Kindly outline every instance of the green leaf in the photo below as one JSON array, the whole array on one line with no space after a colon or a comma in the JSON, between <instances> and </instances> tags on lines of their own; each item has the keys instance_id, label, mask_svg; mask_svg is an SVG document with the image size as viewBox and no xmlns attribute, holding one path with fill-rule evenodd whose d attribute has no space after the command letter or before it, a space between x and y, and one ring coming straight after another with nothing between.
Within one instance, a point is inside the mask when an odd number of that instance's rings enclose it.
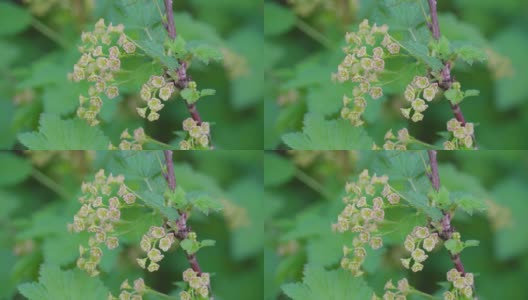
<instances>
[{"instance_id":1,"label":"green leaf","mask_svg":"<svg viewBox=\"0 0 528 300\"><path fill-rule=\"evenodd\" d=\"M182 57L186 55L187 53L186 41L180 36L182 35L178 35L174 40L167 39L165 42L166 47L172 52L176 54L177 57Z\"/></svg>"},{"instance_id":2,"label":"green leaf","mask_svg":"<svg viewBox=\"0 0 528 300\"><path fill-rule=\"evenodd\" d=\"M228 45L236 54L241 56L244 61L243 66L243 74L235 78L231 79L231 86L230 97L231 103L234 108L239 110L246 109L258 103L262 103L264 92L263 76L264 72L264 42L262 36L262 31L252 27L242 27L232 33L228 39Z\"/></svg>"},{"instance_id":3,"label":"green leaf","mask_svg":"<svg viewBox=\"0 0 528 300\"><path fill-rule=\"evenodd\" d=\"M467 45L456 49L455 49L454 53L458 55L458 57L466 62L470 65L472 65L474 61L478 61L481 62L486 60L487 58L486 52L483 49L472 46Z\"/></svg>"},{"instance_id":4,"label":"green leaf","mask_svg":"<svg viewBox=\"0 0 528 300\"><path fill-rule=\"evenodd\" d=\"M494 232L495 238L493 239L496 258L503 261L524 254L528 248L528 239L524 238L528 236L528 219L526 215L526 201L528 193L528 188L525 182L515 178L507 178L497 184L492 192L494 203L498 205L501 211L502 220L500 220L501 225L496 228Z\"/></svg>"},{"instance_id":5,"label":"green leaf","mask_svg":"<svg viewBox=\"0 0 528 300\"><path fill-rule=\"evenodd\" d=\"M410 213L408 207L388 207L385 211L385 219L390 220L398 220L393 223L385 223L380 225L380 231L384 233L383 240L383 244L387 246L392 245L402 245L404 242L408 234L417 226L425 226L428 222L425 214Z\"/></svg>"},{"instance_id":6,"label":"green leaf","mask_svg":"<svg viewBox=\"0 0 528 300\"><path fill-rule=\"evenodd\" d=\"M406 31L413 30L421 23L423 23L423 16L420 7L417 2L413 1L390 1L390 3L387 1L379 1L380 6L383 6L383 10L388 10L385 17L377 24L388 24L391 30Z\"/></svg>"},{"instance_id":7,"label":"green leaf","mask_svg":"<svg viewBox=\"0 0 528 300\"><path fill-rule=\"evenodd\" d=\"M108 149L109 140L98 127L90 127L85 121L80 119L66 120L61 120L58 116L49 114L41 114L39 132L25 133L18 134L19 141L30 150L87 150Z\"/></svg>"},{"instance_id":8,"label":"green leaf","mask_svg":"<svg viewBox=\"0 0 528 300\"><path fill-rule=\"evenodd\" d=\"M163 163L163 155L161 151L117 151L111 154L112 160L108 167L108 170L117 174L123 174L125 177L128 185L132 181L143 183L141 184L141 189L149 190L152 189L160 194L166 190L166 184L164 178L161 176L162 172L160 163ZM161 179L163 189L159 190L155 188L159 186L153 186L157 178Z\"/></svg>"},{"instance_id":9,"label":"green leaf","mask_svg":"<svg viewBox=\"0 0 528 300\"><path fill-rule=\"evenodd\" d=\"M255 255L261 255L265 240L264 233L264 192L262 184L262 179L256 179L247 177L238 181L229 188L228 199L243 210L247 218L248 222L232 229L230 234L231 238L230 245L232 256L237 260L244 260Z\"/></svg>"},{"instance_id":10,"label":"green leaf","mask_svg":"<svg viewBox=\"0 0 528 300\"><path fill-rule=\"evenodd\" d=\"M0 172L0 186L4 186L17 184L21 182L30 176L32 169L30 161L18 156L13 153L5 152L0 152L0 166L7 172Z\"/></svg>"},{"instance_id":11,"label":"green leaf","mask_svg":"<svg viewBox=\"0 0 528 300\"><path fill-rule=\"evenodd\" d=\"M149 207L160 213L162 215L166 217L170 220L174 220L178 219L179 215L177 211L174 207L166 206L163 196L161 194L149 191L136 191L140 196L144 203Z\"/></svg>"},{"instance_id":12,"label":"green leaf","mask_svg":"<svg viewBox=\"0 0 528 300\"><path fill-rule=\"evenodd\" d=\"M281 34L289 30L294 26L296 19L295 15L292 10L280 5L275 3L265 2L264 5L264 34L269 36L273 36Z\"/></svg>"},{"instance_id":13,"label":"green leaf","mask_svg":"<svg viewBox=\"0 0 528 300\"><path fill-rule=\"evenodd\" d=\"M160 226L163 221L163 216L156 210L153 214L152 210L141 207L134 207L130 208L122 209L121 218L125 222L118 223L115 227L117 236L119 235L120 242L132 244L136 244L149 229L152 226ZM112 253L115 251L107 251Z\"/></svg>"},{"instance_id":14,"label":"green leaf","mask_svg":"<svg viewBox=\"0 0 528 300\"><path fill-rule=\"evenodd\" d=\"M195 89L187 88L183 88L185 89L181 90L180 94L184 100L188 102L190 104L195 103L200 97L200 92Z\"/></svg>"},{"instance_id":15,"label":"green leaf","mask_svg":"<svg viewBox=\"0 0 528 300\"><path fill-rule=\"evenodd\" d=\"M444 92L444 96L450 101L454 104L457 104L461 102L464 98L464 93L458 89L454 89L452 88Z\"/></svg>"},{"instance_id":16,"label":"green leaf","mask_svg":"<svg viewBox=\"0 0 528 300\"><path fill-rule=\"evenodd\" d=\"M313 266L318 265L316 266L330 267L339 263L342 257L342 251L343 245L349 244L353 237L352 233L348 232L344 234L330 233L317 237L311 238L307 241L306 250L309 264Z\"/></svg>"},{"instance_id":17,"label":"green leaf","mask_svg":"<svg viewBox=\"0 0 528 300\"><path fill-rule=\"evenodd\" d=\"M222 60L223 56L221 52L215 47L208 45L203 44L201 45L200 45L190 49L190 52L194 55L192 56L196 58L202 62L207 65L211 61L218 61Z\"/></svg>"},{"instance_id":18,"label":"green leaf","mask_svg":"<svg viewBox=\"0 0 528 300\"><path fill-rule=\"evenodd\" d=\"M264 186L276 186L284 183L294 177L295 171L295 167L291 161L282 157L281 156L269 153L264 153Z\"/></svg>"},{"instance_id":19,"label":"green leaf","mask_svg":"<svg viewBox=\"0 0 528 300\"><path fill-rule=\"evenodd\" d=\"M173 202L176 206L176 208L184 208L188 203L187 199L186 198L186 193L181 186L177 186L175 190L173 191L169 189L166 190L164 196L170 201L168 202Z\"/></svg>"},{"instance_id":20,"label":"green leaf","mask_svg":"<svg viewBox=\"0 0 528 300\"><path fill-rule=\"evenodd\" d=\"M528 96L528 86L525 79L528 78L528 59L526 59L526 53L528 53L528 38L525 33L520 31L516 26L502 31L495 35L493 42L493 49L503 56L507 57L511 62L511 70L508 75L495 80L495 101L498 109L503 110L507 110L522 104Z\"/></svg>"},{"instance_id":21,"label":"green leaf","mask_svg":"<svg viewBox=\"0 0 528 300\"><path fill-rule=\"evenodd\" d=\"M166 67L170 70L176 70L179 66L178 60L175 57L166 55L163 46L155 41L147 40L143 40L141 41L137 41L140 47L144 50L147 55L156 60Z\"/></svg>"},{"instance_id":22,"label":"green leaf","mask_svg":"<svg viewBox=\"0 0 528 300\"><path fill-rule=\"evenodd\" d=\"M449 190L445 187L441 186L439 191L437 192L433 190L434 191L431 191L430 195L432 199L435 204L442 208L448 208L452 203L452 202L450 198L450 194Z\"/></svg>"},{"instance_id":23,"label":"green leaf","mask_svg":"<svg viewBox=\"0 0 528 300\"><path fill-rule=\"evenodd\" d=\"M464 248L464 244L463 242L459 240L450 239L444 242L445 249L446 248L452 254L450 255L455 255L461 252Z\"/></svg>"},{"instance_id":24,"label":"green leaf","mask_svg":"<svg viewBox=\"0 0 528 300\"><path fill-rule=\"evenodd\" d=\"M313 113L317 113L322 115L326 117L338 113L342 107L342 100L343 95L351 90L351 86L348 82L346 83L337 85L335 84L312 85L308 87L307 92L306 99L308 107L308 112ZM370 103L366 110L368 111L374 103Z\"/></svg>"},{"instance_id":25,"label":"green leaf","mask_svg":"<svg viewBox=\"0 0 528 300\"><path fill-rule=\"evenodd\" d=\"M374 170L380 174L388 175L391 181L398 180L402 180L406 181L410 180L414 181L424 176L425 172L425 167L424 162L427 156L426 151L386 151L381 153L374 165ZM427 191L430 187L430 183L427 188Z\"/></svg>"},{"instance_id":26,"label":"green leaf","mask_svg":"<svg viewBox=\"0 0 528 300\"><path fill-rule=\"evenodd\" d=\"M432 218L433 222L439 220L443 217L443 215L440 209L436 207L434 207L429 204L429 200L424 194L410 190L406 190L404 191L400 190L401 195L413 206L418 210L422 212L426 215Z\"/></svg>"},{"instance_id":27,"label":"green leaf","mask_svg":"<svg viewBox=\"0 0 528 300\"><path fill-rule=\"evenodd\" d=\"M194 206L197 209L206 215L212 212L217 212L223 209L222 203L216 199L213 199L208 193L202 192L188 192L186 195L186 200Z\"/></svg>"},{"instance_id":28,"label":"green leaf","mask_svg":"<svg viewBox=\"0 0 528 300\"><path fill-rule=\"evenodd\" d=\"M350 272L340 269L332 271L327 271L320 267L308 266L304 270L303 283L292 283L283 285L282 289L287 296L294 300L319 300L323 299L334 300L359 300L370 299L373 293L371 289L367 284L362 277L353 277Z\"/></svg>"},{"instance_id":29,"label":"green leaf","mask_svg":"<svg viewBox=\"0 0 528 300\"><path fill-rule=\"evenodd\" d=\"M184 239L184 240L180 242L180 247L186 251L188 255L191 255L197 252L200 248L200 243L197 241L188 239Z\"/></svg>"},{"instance_id":30,"label":"green leaf","mask_svg":"<svg viewBox=\"0 0 528 300\"><path fill-rule=\"evenodd\" d=\"M441 184L450 190L451 194L456 195L457 192L463 192L477 196L484 199L489 197L486 191L475 176L469 175L458 170L451 164L439 164L439 173L441 180Z\"/></svg>"},{"instance_id":31,"label":"green leaf","mask_svg":"<svg viewBox=\"0 0 528 300\"><path fill-rule=\"evenodd\" d=\"M444 36L441 36L440 40L436 41L434 39L431 43L431 47L433 51L437 52L440 56L442 58L447 58L450 56L451 52L450 44L449 40Z\"/></svg>"},{"instance_id":32,"label":"green leaf","mask_svg":"<svg viewBox=\"0 0 528 300\"><path fill-rule=\"evenodd\" d=\"M481 241L475 240L468 240L464 242L464 246L465 248L470 247L474 247L479 246L480 242Z\"/></svg>"},{"instance_id":33,"label":"green leaf","mask_svg":"<svg viewBox=\"0 0 528 300\"><path fill-rule=\"evenodd\" d=\"M458 254L464 250L465 248L478 246L481 243L477 240L470 240L463 242L459 240L449 239L451 240L447 240L444 244L445 248L450 251L451 254L454 255Z\"/></svg>"},{"instance_id":34,"label":"green leaf","mask_svg":"<svg viewBox=\"0 0 528 300\"><path fill-rule=\"evenodd\" d=\"M210 247L215 245L216 243L216 241L215 240L211 240L207 239L208 240L202 240L200 243L200 247Z\"/></svg>"},{"instance_id":35,"label":"green leaf","mask_svg":"<svg viewBox=\"0 0 528 300\"><path fill-rule=\"evenodd\" d=\"M59 83L46 85L43 90L42 98L44 106L44 112L47 113L59 115L65 115L71 113L75 111L79 104L76 100L83 91L82 85L78 84L73 84L67 81L67 77Z\"/></svg>"},{"instance_id":36,"label":"green leaf","mask_svg":"<svg viewBox=\"0 0 528 300\"><path fill-rule=\"evenodd\" d=\"M21 7L12 3L6 2L2 2L0 5L0 37L3 36L13 35L18 33L26 29L31 23L32 17L28 10Z\"/></svg>"},{"instance_id":37,"label":"green leaf","mask_svg":"<svg viewBox=\"0 0 528 300\"><path fill-rule=\"evenodd\" d=\"M479 90L471 89L470 90L466 90L464 93L464 97L466 97L464 98L469 97L477 96L481 93L480 92Z\"/></svg>"},{"instance_id":38,"label":"green leaf","mask_svg":"<svg viewBox=\"0 0 528 300\"><path fill-rule=\"evenodd\" d=\"M351 150L371 149L373 142L362 127L355 127L345 120L338 120L326 121L322 116L315 114L306 114L304 122L303 132L285 134L282 139L290 148L298 150Z\"/></svg>"},{"instance_id":39,"label":"green leaf","mask_svg":"<svg viewBox=\"0 0 528 300\"><path fill-rule=\"evenodd\" d=\"M44 257L44 261L47 263L60 266L67 266L67 265L75 262L79 255L79 245L85 243L88 239L86 235L80 234L72 234L65 232L65 234L56 235L43 240L42 251Z\"/></svg>"},{"instance_id":40,"label":"green leaf","mask_svg":"<svg viewBox=\"0 0 528 300\"><path fill-rule=\"evenodd\" d=\"M484 211L487 209L487 205L485 203L482 198L475 197L474 195L467 193L454 193L454 202L461 208L470 215L472 215L474 211Z\"/></svg>"},{"instance_id":41,"label":"green leaf","mask_svg":"<svg viewBox=\"0 0 528 300\"><path fill-rule=\"evenodd\" d=\"M434 71L440 70L443 66L441 60L435 57L430 56L427 46L417 42L411 41L404 42L400 42L403 48L409 52L413 56L417 59L425 63Z\"/></svg>"},{"instance_id":42,"label":"green leaf","mask_svg":"<svg viewBox=\"0 0 528 300\"><path fill-rule=\"evenodd\" d=\"M19 198L18 199L17 194L10 191L5 191L1 189L0 190L0 199L2 199L2 201L0 201L0 222L4 222L8 220L17 209L21 206L21 202Z\"/></svg>"},{"instance_id":43,"label":"green leaf","mask_svg":"<svg viewBox=\"0 0 528 300\"><path fill-rule=\"evenodd\" d=\"M6 69L17 59L20 54L20 50L19 49L16 45L0 40L0 70Z\"/></svg>"},{"instance_id":44,"label":"green leaf","mask_svg":"<svg viewBox=\"0 0 528 300\"><path fill-rule=\"evenodd\" d=\"M99 278L93 278L84 273L80 270L68 271L62 271L58 266L50 265L42 265L40 271L39 282L27 283L21 284L18 288L21 294L30 300L69 300L73 299L80 300L106 299L108 295L109 291L103 284Z\"/></svg>"},{"instance_id":45,"label":"green leaf","mask_svg":"<svg viewBox=\"0 0 528 300\"><path fill-rule=\"evenodd\" d=\"M212 89L204 89L200 90L200 97L209 96L215 95L216 94L216 90Z\"/></svg>"}]
</instances>

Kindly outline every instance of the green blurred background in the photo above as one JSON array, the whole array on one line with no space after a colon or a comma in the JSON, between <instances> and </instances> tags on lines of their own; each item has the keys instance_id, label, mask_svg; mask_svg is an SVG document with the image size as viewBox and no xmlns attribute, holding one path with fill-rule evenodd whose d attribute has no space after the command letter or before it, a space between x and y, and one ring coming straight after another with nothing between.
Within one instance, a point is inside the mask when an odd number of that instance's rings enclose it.
<instances>
[{"instance_id":1,"label":"green blurred background","mask_svg":"<svg viewBox=\"0 0 528 300\"><path fill-rule=\"evenodd\" d=\"M76 46L80 44L81 31L91 31L98 18L104 18L107 24L111 22L117 23L116 17L119 13L115 4L134 5L140 2L153 6L155 2L148 0L122 0L116 1L82 0L40 0L4 1L0 2L0 149L23 148L17 143L16 134L37 129L41 112L59 115L64 119L73 118L78 103L79 85L67 81L67 73L72 72L74 64L80 56ZM263 64L262 31L263 25L262 4L257 1L234 0L214 1L196 0L192 1L174 1L175 16L178 33L188 40L202 40L214 46L224 52L224 62L207 65L193 65L190 72L199 87L216 89L216 95L203 99L197 105L203 120L211 122L213 141L218 149L262 149L263 115ZM181 98L171 101L163 111L158 122L148 122L136 115L134 103L138 93L129 92L114 101L105 101L101 115L103 120L102 129L114 144L118 144L120 134L125 128L134 129L142 125L149 135L166 143L176 143L173 132L182 130L182 121L189 116ZM157 3L163 7L163 0Z\"/></svg>"},{"instance_id":2,"label":"green blurred background","mask_svg":"<svg viewBox=\"0 0 528 300\"><path fill-rule=\"evenodd\" d=\"M59 266L64 270L75 269L80 237L67 231L67 224L71 222L80 205L77 199L81 194L80 187L82 181L91 181L95 172L101 168L111 171L112 165L110 161L120 153L109 151L94 152L74 151L41 151L28 153L14 152L0 152L0 256L0 299L25 299L17 293L16 286L24 282L38 281L39 266L44 263ZM262 151L249 151L174 152L176 176L177 182L188 191L195 189L208 192L213 198L223 203L225 208L223 212L211 214L207 217L197 213L192 215L190 224L200 239L215 239L217 245L199 250L197 257L204 272L211 272L212 288L216 299L261 299L263 292L262 275L264 271L263 245L264 241L263 222ZM189 267L181 249L171 250L162 261L160 271L153 273L146 272L137 266L135 259L141 252L138 239L137 243L125 243L115 250L104 252L101 279L114 295L118 294L120 284L127 278L133 280L141 276L145 279L146 284L164 293L177 292L173 282L181 281L181 272ZM164 299L149 296L143 299Z\"/></svg>"},{"instance_id":3,"label":"green blurred background","mask_svg":"<svg viewBox=\"0 0 528 300\"><path fill-rule=\"evenodd\" d=\"M265 247L265 300L288 299L280 292L280 286L285 283L302 281L302 272L305 265L336 269L342 256L342 245L351 241L341 235L333 233L331 227L344 206L341 200L346 180L354 181L363 169L373 169L373 161L383 152L308 151L274 152L266 152L264 160L265 172L264 180L266 205L272 210L271 217L265 221L266 242ZM467 271L475 273L477 292L480 300L493 300L498 299L519 300L528 299L528 287L525 282L528 275L528 203L528 151L489 151L474 152L452 151L439 151L440 182L451 191L463 191L470 192L488 204L487 212L470 215L458 211L452 223L465 240L475 239L480 241L481 246L465 249L460 256ZM378 295L382 294L384 284L391 278L396 281L406 276L410 284L427 293L433 293L441 287L437 283L445 280L446 272L453 267L446 250L442 247L432 252L425 265L424 271L419 273L405 272L398 259L406 255L403 246L404 233L401 244L385 241L386 247L369 255L365 263L366 280ZM408 299L429 299L415 296Z\"/></svg>"},{"instance_id":4,"label":"green blurred background","mask_svg":"<svg viewBox=\"0 0 528 300\"><path fill-rule=\"evenodd\" d=\"M352 90L350 86L332 83L330 76L344 57L341 48L344 44L345 31L354 31L360 21L366 18L379 24L395 22L412 23L415 16L424 20L420 9L402 9L390 18L387 14L388 8L402 4L412 6L420 1L427 10L427 0L289 0L285 1L265 0L265 25L264 29L266 58L265 79L265 149L277 149L286 148L279 139L285 132L300 131L304 114L308 112L321 114L330 119L338 118L343 92ZM486 50L489 61L472 65L456 64L453 73L464 89L480 89L480 95L463 102L461 106L467 121L476 123L476 135L480 149L528 149L528 139L522 138L528 125L528 61L525 56L528 51L528 2L519 0L480 0L458 1L438 1L440 29L452 41L468 41ZM408 125L411 135L429 143L434 143L438 138L436 132L445 131L447 121L453 117L447 101L433 105L426 111L424 121L417 124L408 124L399 113L400 100L390 95L381 101L369 102L365 115L367 130L378 145L382 143L384 134L391 128L397 130Z\"/></svg>"}]
</instances>

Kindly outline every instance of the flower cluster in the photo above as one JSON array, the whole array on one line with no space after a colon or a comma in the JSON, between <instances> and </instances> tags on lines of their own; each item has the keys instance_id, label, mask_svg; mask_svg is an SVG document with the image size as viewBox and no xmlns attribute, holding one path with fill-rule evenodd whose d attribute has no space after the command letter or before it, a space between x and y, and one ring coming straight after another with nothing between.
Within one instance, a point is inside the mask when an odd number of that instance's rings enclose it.
<instances>
[{"instance_id":1,"label":"flower cluster","mask_svg":"<svg viewBox=\"0 0 528 300\"><path fill-rule=\"evenodd\" d=\"M452 300L459 299L459 297L464 297L471 298L473 294L474 275L471 273L465 273L465 276L454 268L447 272L447 280L453 285L454 289L447 291L443 294L444 300Z\"/></svg>"},{"instance_id":2,"label":"flower cluster","mask_svg":"<svg viewBox=\"0 0 528 300\"><path fill-rule=\"evenodd\" d=\"M359 181L347 183L346 188L346 196L342 199L346 205L344 209L338 216L337 223L332 225L333 230L342 233L348 231L357 233L352 242L352 248L345 246L343 248L343 257L341 261L341 267L350 271L357 276L362 275L361 266L365 259L366 255L366 250L364 246L367 244L374 250L381 248L383 244L382 238L378 231L378 226L384 219L385 213L384 208L388 206L385 201L392 205L398 204L400 200L400 196L392 191L386 175L382 176L369 176L368 170L364 170L359 176Z\"/></svg>"},{"instance_id":3,"label":"flower cluster","mask_svg":"<svg viewBox=\"0 0 528 300\"><path fill-rule=\"evenodd\" d=\"M132 136L126 128L122 133L120 137L121 141L118 148L114 146L114 145L110 143L108 149L111 150L118 150L116 149L125 150L143 150L143 144L147 141L147 137L142 126L133 131L133 135Z\"/></svg>"},{"instance_id":4,"label":"flower cluster","mask_svg":"<svg viewBox=\"0 0 528 300\"><path fill-rule=\"evenodd\" d=\"M382 149L389 150L407 150L407 145L411 142L411 138L407 129L408 128L403 128L398 131L397 136L395 136L391 129L386 133L384 138L385 142ZM381 150L375 143L371 150Z\"/></svg>"},{"instance_id":5,"label":"flower cluster","mask_svg":"<svg viewBox=\"0 0 528 300\"><path fill-rule=\"evenodd\" d=\"M113 249L119 246L119 242L117 236L114 232L114 224L120 220L121 212L121 208L134 203L136 199L135 195L129 191L128 187L124 183L124 176L120 175L115 177L111 174L107 177L102 169L96 173L94 182L83 183L81 188L83 195L78 199L82 206L74 217L73 223L68 225L68 230L78 233L84 231L92 233L88 241L88 248L81 246L79 247L80 255L76 265L87 272L92 276L96 276L99 272L97 268L103 254L100 244L105 244L108 249Z\"/></svg>"},{"instance_id":6,"label":"flower cluster","mask_svg":"<svg viewBox=\"0 0 528 300\"><path fill-rule=\"evenodd\" d=\"M454 118L447 122L447 130L452 133L454 139L446 141L443 145L445 150L468 149L472 149L473 145L474 123L467 123L464 125L460 122Z\"/></svg>"},{"instance_id":7,"label":"flower cluster","mask_svg":"<svg viewBox=\"0 0 528 300\"><path fill-rule=\"evenodd\" d=\"M137 261L140 267L144 269L147 268L149 272L153 272L159 270L159 263L164 257L164 256L159 249L165 252L167 252L173 244L175 240L174 233L167 233L163 227L151 226L148 232L144 234L141 240L140 245L141 249L145 252L147 252L147 257L142 259L138 258ZM150 260L148 267L146 265L148 260Z\"/></svg>"},{"instance_id":8,"label":"flower cluster","mask_svg":"<svg viewBox=\"0 0 528 300\"><path fill-rule=\"evenodd\" d=\"M181 150L205 149L209 149L209 142L210 126L208 122L202 122L199 126L196 121L191 118L188 118L183 121L183 127L184 131L188 132L188 139L182 140L179 145Z\"/></svg>"},{"instance_id":9,"label":"flower cluster","mask_svg":"<svg viewBox=\"0 0 528 300\"><path fill-rule=\"evenodd\" d=\"M86 81L91 83L89 88L87 97L81 94L79 98L80 105L77 111L77 115L81 118L85 119L92 127L98 124L97 116L100 111L103 104L101 96L104 93L108 99L113 99L119 95L118 85L114 83L114 74L121 69L121 62L120 58L125 55L134 53L136 49L135 44L130 41L124 33L124 26L121 24L114 26L110 23L107 27L101 18L95 25L95 30L92 32L83 32L81 37L83 45L78 48L82 55L74 66L73 73L68 74L70 80L77 82Z\"/></svg>"},{"instance_id":10,"label":"flower cluster","mask_svg":"<svg viewBox=\"0 0 528 300\"><path fill-rule=\"evenodd\" d=\"M173 82L167 82L163 76L156 76L152 75L148 81L142 87L140 91L140 95L141 99L147 102L147 106L140 108L136 108L138 113L142 118L147 118L150 122L158 120L160 116L158 112L162 110L165 105L161 101L166 101L171 98L175 91L175 87ZM150 111L147 117L147 111L150 110Z\"/></svg>"},{"instance_id":11,"label":"flower cluster","mask_svg":"<svg viewBox=\"0 0 528 300\"><path fill-rule=\"evenodd\" d=\"M209 293L210 277L209 273L203 273L199 274L193 270L189 268L183 272L183 280L188 284L189 288L181 292L180 293L180 299L183 300L201 299L206 298L204 299L209 299Z\"/></svg>"},{"instance_id":12,"label":"flower cluster","mask_svg":"<svg viewBox=\"0 0 528 300\"><path fill-rule=\"evenodd\" d=\"M146 289L146 286L142 278L139 278L134 281L133 288L129 283L128 279L123 282L120 287L121 292L118 298L114 297L111 293L108 296L107 300L142 300Z\"/></svg>"},{"instance_id":13,"label":"flower cluster","mask_svg":"<svg viewBox=\"0 0 528 300\"><path fill-rule=\"evenodd\" d=\"M438 84L436 83L430 83L428 77L419 76L415 76L413 80L406 88L404 94L405 99L411 103L411 107L405 108L401 108L402 115L408 119L410 118L413 122L417 122L421 121L424 117L422 113L428 108L426 102L431 102L439 91ZM411 114L414 109L414 112L411 118Z\"/></svg>"},{"instance_id":14,"label":"flower cluster","mask_svg":"<svg viewBox=\"0 0 528 300\"><path fill-rule=\"evenodd\" d=\"M382 299L387 300L406 300L411 288L406 278L404 278L398 281L397 286L394 286L394 285L391 279L385 284L384 288L385 292L382 298ZM374 294L372 297L373 300L376 300L381 299Z\"/></svg>"},{"instance_id":15,"label":"flower cluster","mask_svg":"<svg viewBox=\"0 0 528 300\"><path fill-rule=\"evenodd\" d=\"M414 273L420 271L424 268L422 263L428 258L428 256L423 249L424 249L428 252L431 252L439 242L439 237L437 233L431 233L427 227L416 226L410 234L406 238L404 244L405 249L411 253L411 257L405 259L401 258L402 265L407 269L411 268ZM412 260L414 262L412 267L410 265Z\"/></svg>"},{"instance_id":16,"label":"flower cluster","mask_svg":"<svg viewBox=\"0 0 528 300\"><path fill-rule=\"evenodd\" d=\"M376 24L370 26L367 19L360 23L358 32L346 33L346 45L343 50L346 55L343 61L338 66L337 73L332 74L332 78L342 83L349 80L356 84L352 91L353 98L343 96L343 107L341 111L341 117L349 120L355 126L359 126L365 123L361 120L361 116L365 110L367 103L365 96L368 94L372 99L379 99L383 94L382 88L378 83L378 76L385 70L385 58L399 53L400 47L388 33L388 25L377 26Z\"/></svg>"}]
</instances>

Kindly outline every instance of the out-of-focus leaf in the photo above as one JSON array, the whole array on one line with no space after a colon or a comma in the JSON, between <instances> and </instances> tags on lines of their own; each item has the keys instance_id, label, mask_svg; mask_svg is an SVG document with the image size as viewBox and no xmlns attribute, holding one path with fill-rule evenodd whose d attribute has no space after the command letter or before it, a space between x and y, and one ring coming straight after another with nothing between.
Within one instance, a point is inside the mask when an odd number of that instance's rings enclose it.
<instances>
[{"instance_id":1,"label":"out-of-focus leaf","mask_svg":"<svg viewBox=\"0 0 528 300\"><path fill-rule=\"evenodd\" d=\"M267 153L264 156L264 186L276 186L286 182L294 176L295 171L295 167L292 162L275 154Z\"/></svg>"},{"instance_id":2,"label":"out-of-focus leaf","mask_svg":"<svg viewBox=\"0 0 528 300\"><path fill-rule=\"evenodd\" d=\"M503 110L510 109L522 103L528 96L528 86L524 79L528 77L528 61L525 54L528 53L528 38L524 33L514 28L509 28L498 33L494 38L492 43L494 48L499 54L507 57L511 62L512 73L495 81L495 100L498 109Z\"/></svg>"},{"instance_id":3,"label":"out-of-focus leaf","mask_svg":"<svg viewBox=\"0 0 528 300\"><path fill-rule=\"evenodd\" d=\"M0 5L0 36L12 35L20 32L27 28L31 23L31 15L29 11L13 3L7 2L2 2Z\"/></svg>"},{"instance_id":4,"label":"out-of-focus leaf","mask_svg":"<svg viewBox=\"0 0 528 300\"><path fill-rule=\"evenodd\" d=\"M273 36L278 35L287 31L294 25L296 17L292 10L272 2L265 2L264 7L264 18L265 22L264 31L265 35Z\"/></svg>"},{"instance_id":5,"label":"out-of-focus leaf","mask_svg":"<svg viewBox=\"0 0 528 300\"><path fill-rule=\"evenodd\" d=\"M495 255L501 260L506 260L520 254L525 252L528 248L528 233L528 219L526 216L526 200L528 196L528 189L525 183L513 178L506 178L493 189L492 194L497 205L506 210L506 215L507 219L502 222L500 227L496 229L494 243Z\"/></svg>"},{"instance_id":6,"label":"out-of-focus leaf","mask_svg":"<svg viewBox=\"0 0 528 300\"><path fill-rule=\"evenodd\" d=\"M14 153L8 153L4 152L0 154L0 166L2 167L2 171L0 171L0 186L13 185L21 182L27 178L31 173L32 167L30 162L21 157L16 156Z\"/></svg>"}]
</instances>

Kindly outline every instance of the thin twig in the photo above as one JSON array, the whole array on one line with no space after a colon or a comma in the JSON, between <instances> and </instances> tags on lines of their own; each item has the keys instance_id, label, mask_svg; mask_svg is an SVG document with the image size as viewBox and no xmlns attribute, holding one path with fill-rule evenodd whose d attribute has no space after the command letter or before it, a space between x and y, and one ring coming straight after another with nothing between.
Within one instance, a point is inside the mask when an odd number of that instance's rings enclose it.
<instances>
[{"instance_id":1,"label":"thin twig","mask_svg":"<svg viewBox=\"0 0 528 300\"><path fill-rule=\"evenodd\" d=\"M54 181L49 177L45 174L37 169L38 168L33 168L31 176L40 183L58 195L65 200L71 199L73 196L67 190L63 189L61 185Z\"/></svg>"},{"instance_id":2,"label":"thin twig","mask_svg":"<svg viewBox=\"0 0 528 300\"><path fill-rule=\"evenodd\" d=\"M167 20L162 22L164 26L167 31L169 38L173 40L176 39L177 33L174 21L173 8L173 0L164 0L166 15ZM187 63L180 61L180 67L176 71L178 77L178 81L174 80L175 87L181 90L187 87L192 80L191 76L187 73L188 67ZM192 119L200 126L203 122L195 103L189 103L185 100L187 109ZM210 143L211 149L215 149L209 132L208 136Z\"/></svg>"},{"instance_id":3,"label":"thin twig","mask_svg":"<svg viewBox=\"0 0 528 300\"><path fill-rule=\"evenodd\" d=\"M173 8L173 0L164 0L166 15L167 20L164 22L164 26L167 31L169 38L172 40L176 39L177 33L174 21ZM184 62L180 62L180 67L176 71L178 75L178 80L174 82L175 86L180 89L186 88L191 80L192 80L189 74L187 74L188 65ZM194 103L192 104L186 103L189 112L194 121L201 126L202 120L198 111Z\"/></svg>"},{"instance_id":4,"label":"thin twig","mask_svg":"<svg viewBox=\"0 0 528 300\"><path fill-rule=\"evenodd\" d=\"M174 170L173 154L172 150L164 150L165 162L166 166L166 170L163 174L167 182L169 188L173 191L175 191L177 185ZM188 214L184 211L178 210L180 217L175 221L177 230L178 231L174 231L175 236L180 242L186 239L191 231L190 227L187 226ZM186 257L190 266L198 275L202 275L202 270L197 259L195 254L187 254L186 252ZM209 284L209 289L211 297L210 299L214 299L212 295L212 290ZM172 2L168 0L167 1Z\"/></svg>"},{"instance_id":5,"label":"thin twig","mask_svg":"<svg viewBox=\"0 0 528 300\"><path fill-rule=\"evenodd\" d=\"M438 41L441 35L438 19L437 6L437 0L428 0L428 2L431 18L431 22L427 23L428 27L431 32L434 39ZM450 62L444 62L444 66L441 72L442 80L438 85L445 91L449 90L454 80L451 74L451 67L452 67ZM450 106L454 116L458 122L465 126L466 122L462 111L459 104L454 104L450 102ZM473 143L475 149L478 149L477 142L473 133L472 135Z\"/></svg>"},{"instance_id":6,"label":"thin twig","mask_svg":"<svg viewBox=\"0 0 528 300\"><path fill-rule=\"evenodd\" d=\"M437 154L437 150L428 150L428 154L430 163L431 170L428 176L435 191L438 192L440 189L440 179L438 169ZM442 210L443 216L441 220L442 230L439 234L439 237L444 241L451 239L452 235L456 230L451 224L451 220L452 216L448 211ZM457 271L461 273L463 276L466 274L465 269L460 257L460 253L453 255L450 252L450 257ZM472 287L473 289L474 299L479 299L476 295L476 291L474 283Z\"/></svg>"}]
</instances>

